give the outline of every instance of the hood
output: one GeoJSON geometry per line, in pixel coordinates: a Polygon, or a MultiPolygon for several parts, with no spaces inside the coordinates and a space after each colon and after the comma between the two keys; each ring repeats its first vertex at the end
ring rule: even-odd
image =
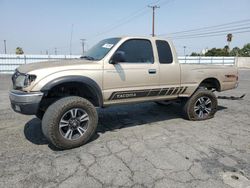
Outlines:
{"type": "Polygon", "coordinates": [[[93,63],[97,61],[91,61],[83,59],[74,59],[70,60],[65,60],[51,61],[41,62],[33,63],[22,65],[16,69],[22,73],[27,73],[36,70],[41,69],[56,68],[58,67],[59,69],[65,67],[73,67],[85,64],[95,64],[93,63]]]}

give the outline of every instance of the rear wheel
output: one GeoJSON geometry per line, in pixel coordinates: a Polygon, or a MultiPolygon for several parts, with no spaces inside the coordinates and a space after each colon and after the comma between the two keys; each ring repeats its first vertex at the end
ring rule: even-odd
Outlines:
{"type": "Polygon", "coordinates": [[[96,129],[98,120],[98,116],[95,107],[87,100],[80,97],[67,97],[57,101],[48,108],[44,115],[42,122],[42,129],[45,136],[52,144],[58,148],[63,149],[69,149],[73,148],[78,147],[86,143],[91,137],[94,133],[96,129]]]}
{"type": "Polygon", "coordinates": [[[200,88],[202,89],[199,89],[185,102],[184,107],[184,115],[186,119],[195,121],[200,120],[204,120],[209,119],[213,117],[217,110],[217,99],[215,95],[212,91],[204,89],[200,88]]]}

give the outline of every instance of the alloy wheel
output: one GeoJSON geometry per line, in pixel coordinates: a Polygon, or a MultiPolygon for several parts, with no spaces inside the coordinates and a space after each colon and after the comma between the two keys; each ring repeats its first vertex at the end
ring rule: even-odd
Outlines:
{"type": "Polygon", "coordinates": [[[202,119],[208,116],[212,110],[212,102],[209,97],[203,96],[199,98],[198,98],[196,102],[195,101],[194,110],[195,114],[201,119],[202,119]]]}
{"type": "Polygon", "coordinates": [[[59,125],[59,129],[60,133],[65,139],[72,140],[76,140],[80,138],[84,135],[88,128],[89,119],[89,115],[86,112],[86,111],[80,108],[73,108],[64,113],[64,114],[60,120],[59,125]]]}

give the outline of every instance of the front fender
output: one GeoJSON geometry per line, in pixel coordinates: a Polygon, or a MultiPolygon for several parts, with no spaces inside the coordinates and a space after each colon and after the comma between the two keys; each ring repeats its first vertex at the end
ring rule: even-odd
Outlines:
{"type": "Polygon", "coordinates": [[[103,106],[103,98],[101,89],[97,83],[92,79],[84,76],[80,76],[74,75],[71,76],[67,75],[69,76],[65,76],[59,77],[57,78],[52,80],[45,85],[41,88],[41,92],[46,92],[53,88],[54,87],[61,84],[66,83],[72,82],[76,82],[84,84],[90,88],[92,92],[96,94],[98,99],[99,106],[103,106]]]}

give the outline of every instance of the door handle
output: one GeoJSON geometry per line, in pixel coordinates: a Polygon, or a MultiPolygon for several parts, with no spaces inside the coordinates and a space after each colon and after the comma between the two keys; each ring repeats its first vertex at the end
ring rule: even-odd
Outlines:
{"type": "Polygon", "coordinates": [[[149,69],[148,72],[150,74],[156,74],[156,69],[149,69]]]}

